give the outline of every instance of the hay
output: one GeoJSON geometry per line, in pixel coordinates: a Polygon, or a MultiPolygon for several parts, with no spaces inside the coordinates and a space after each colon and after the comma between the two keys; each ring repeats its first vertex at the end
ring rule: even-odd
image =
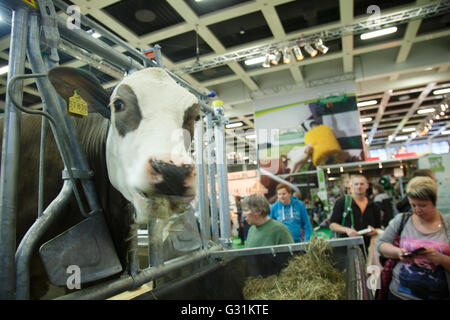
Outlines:
{"type": "Polygon", "coordinates": [[[346,298],[345,281],[345,272],[339,272],[333,265],[331,258],[331,249],[327,247],[326,240],[319,238],[312,238],[305,253],[294,256],[289,262],[288,266],[281,271],[279,275],[272,275],[266,278],[259,277],[255,278],[248,278],[245,283],[243,293],[245,300],[342,300],[346,298]]]}

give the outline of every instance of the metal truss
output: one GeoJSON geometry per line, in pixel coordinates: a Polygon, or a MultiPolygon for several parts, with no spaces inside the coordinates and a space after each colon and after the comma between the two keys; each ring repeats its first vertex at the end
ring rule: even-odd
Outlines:
{"type": "Polygon", "coordinates": [[[208,59],[200,60],[190,65],[184,66],[173,71],[182,74],[188,74],[220,66],[233,61],[240,61],[264,55],[286,47],[303,46],[310,43],[313,43],[319,39],[325,42],[343,37],[349,35],[361,34],[376,29],[384,28],[404,24],[414,20],[428,18],[444,14],[450,12],[450,0],[439,2],[401,11],[386,15],[376,19],[371,18],[348,25],[337,27],[322,31],[316,33],[287,40],[278,41],[230,52],[208,59]]]}

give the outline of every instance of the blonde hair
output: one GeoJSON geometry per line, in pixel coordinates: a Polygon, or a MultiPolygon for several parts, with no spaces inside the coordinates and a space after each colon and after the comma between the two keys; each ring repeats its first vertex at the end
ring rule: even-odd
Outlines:
{"type": "Polygon", "coordinates": [[[406,191],[406,196],[413,199],[427,201],[431,201],[435,207],[436,206],[437,198],[437,185],[435,181],[429,177],[419,176],[410,180],[407,186],[406,191]]]}

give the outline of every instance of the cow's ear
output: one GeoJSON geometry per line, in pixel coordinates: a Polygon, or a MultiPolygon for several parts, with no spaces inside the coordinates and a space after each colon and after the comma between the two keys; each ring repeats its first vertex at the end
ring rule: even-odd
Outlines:
{"type": "Polygon", "coordinates": [[[56,90],[66,101],[76,93],[80,95],[87,103],[88,107],[92,109],[109,119],[110,117],[109,101],[110,95],[101,85],[97,78],[87,71],[80,69],[68,67],[55,67],[48,71],[48,78],[56,90]]]}

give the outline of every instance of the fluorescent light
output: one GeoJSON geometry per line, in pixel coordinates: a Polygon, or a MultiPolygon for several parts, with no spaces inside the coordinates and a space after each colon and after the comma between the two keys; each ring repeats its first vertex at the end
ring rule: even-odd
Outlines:
{"type": "Polygon", "coordinates": [[[368,122],[372,121],[372,118],[371,117],[367,117],[365,118],[361,118],[360,121],[362,123],[368,122]]]}
{"type": "Polygon", "coordinates": [[[450,130],[444,130],[446,131],[442,131],[441,134],[442,135],[446,135],[450,134],[450,130]]]}
{"type": "Polygon", "coordinates": [[[410,138],[407,136],[396,136],[395,139],[397,141],[402,141],[407,140],[410,138]]]}
{"type": "Polygon", "coordinates": [[[256,139],[256,134],[251,134],[253,135],[246,135],[245,138],[250,140],[251,139],[256,139]]]}
{"type": "Polygon", "coordinates": [[[7,64],[6,66],[0,67],[0,75],[3,74],[8,73],[9,69],[9,67],[7,64]]]}
{"type": "Polygon", "coordinates": [[[416,129],[411,127],[407,128],[403,128],[402,131],[403,132],[412,132],[416,131],[416,129]]]}
{"type": "Polygon", "coordinates": [[[435,112],[435,109],[433,108],[429,108],[425,109],[421,109],[416,112],[419,114],[423,114],[435,112]]]}
{"type": "Polygon", "coordinates": [[[435,95],[439,95],[443,94],[450,93],[450,88],[446,88],[442,89],[434,90],[433,93],[435,95]]]}
{"type": "Polygon", "coordinates": [[[357,107],[361,107],[365,106],[376,105],[378,103],[377,100],[369,100],[367,101],[359,102],[357,103],[357,107]]]}
{"type": "Polygon", "coordinates": [[[234,128],[243,126],[245,124],[242,122],[234,122],[236,123],[231,123],[226,125],[227,130],[229,128],[234,128]]]}
{"type": "Polygon", "coordinates": [[[250,65],[259,64],[264,62],[266,58],[265,56],[261,56],[259,57],[253,58],[245,60],[245,65],[250,65]]]}
{"type": "Polygon", "coordinates": [[[394,33],[397,31],[397,27],[392,27],[384,29],[383,29],[365,33],[361,34],[360,38],[362,39],[360,40],[364,40],[372,38],[378,37],[389,34],[394,33]]]}

